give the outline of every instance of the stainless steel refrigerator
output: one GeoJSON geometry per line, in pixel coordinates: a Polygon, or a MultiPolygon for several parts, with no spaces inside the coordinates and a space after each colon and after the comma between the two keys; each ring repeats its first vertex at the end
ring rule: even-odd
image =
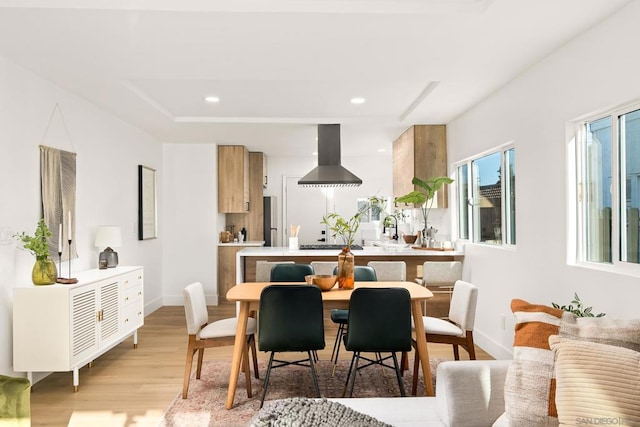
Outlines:
{"type": "Polygon", "coordinates": [[[277,246],[277,210],[276,197],[272,196],[265,196],[263,199],[263,229],[264,234],[263,239],[265,242],[264,246],[277,246]]]}

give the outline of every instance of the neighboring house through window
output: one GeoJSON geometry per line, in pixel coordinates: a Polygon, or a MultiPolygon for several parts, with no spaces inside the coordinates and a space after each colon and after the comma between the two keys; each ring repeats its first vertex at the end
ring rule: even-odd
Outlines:
{"type": "Polygon", "coordinates": [[[480,243],[516,245],[515,186],[515,148],[510,144],[484,154],[466,160],[457,165],[456,173],[457,191],[458,237],[480,243]]]}

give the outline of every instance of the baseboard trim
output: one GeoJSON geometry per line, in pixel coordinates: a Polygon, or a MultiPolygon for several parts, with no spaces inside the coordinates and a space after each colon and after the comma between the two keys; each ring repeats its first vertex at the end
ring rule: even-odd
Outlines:
{"type": "MultiPolygon", "coordinates": [[[[181,295],[170,295],[162,297],[162,302],[161,306],[184,306],[184,297],[181,295]]],[[[218,295],[206,295],[206,301],[207,305],[217,306],[219,304],[218,295]]]]}
{"type": "Polygon", "coordinates": [[[503,346],[480,331],[475,328],[473,332],[474,338],[474,342],[477,346],[481,348],[495,359],[513,359],[513,353],[512,348],[508,348],[503,346]]]}

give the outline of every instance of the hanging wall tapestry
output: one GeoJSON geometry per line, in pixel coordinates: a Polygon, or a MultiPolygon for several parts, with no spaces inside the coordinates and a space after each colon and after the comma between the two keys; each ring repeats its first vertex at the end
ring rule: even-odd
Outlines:
{"type": "Polygon", "coordinates": [[[62,240],[62,261],[78,257],[76,249],[75,233],[73,231],[75,227],[76,174],[76,153],[69,152],[40,145],[41,186],[43,218],[52,234],[49,250],[54,260],[58,256],[60,238],[62,240]]]}

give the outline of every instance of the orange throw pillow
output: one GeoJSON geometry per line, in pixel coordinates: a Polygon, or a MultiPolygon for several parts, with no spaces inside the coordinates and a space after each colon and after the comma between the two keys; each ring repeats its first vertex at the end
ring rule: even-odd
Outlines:
{"type": "Polygon", "coordinates": [[[531,304],[522,300],[514,299],[510,305],[516,319],[514,346],[514,359],[509,368],[505,382],[505,412],[512,426],[529,426],[558,425],[555,395],[554,356],[549,345],[549,336],[559,334],[561,324],[566,317],[576,317],[572,314],[549,306],[531,304]]]}

